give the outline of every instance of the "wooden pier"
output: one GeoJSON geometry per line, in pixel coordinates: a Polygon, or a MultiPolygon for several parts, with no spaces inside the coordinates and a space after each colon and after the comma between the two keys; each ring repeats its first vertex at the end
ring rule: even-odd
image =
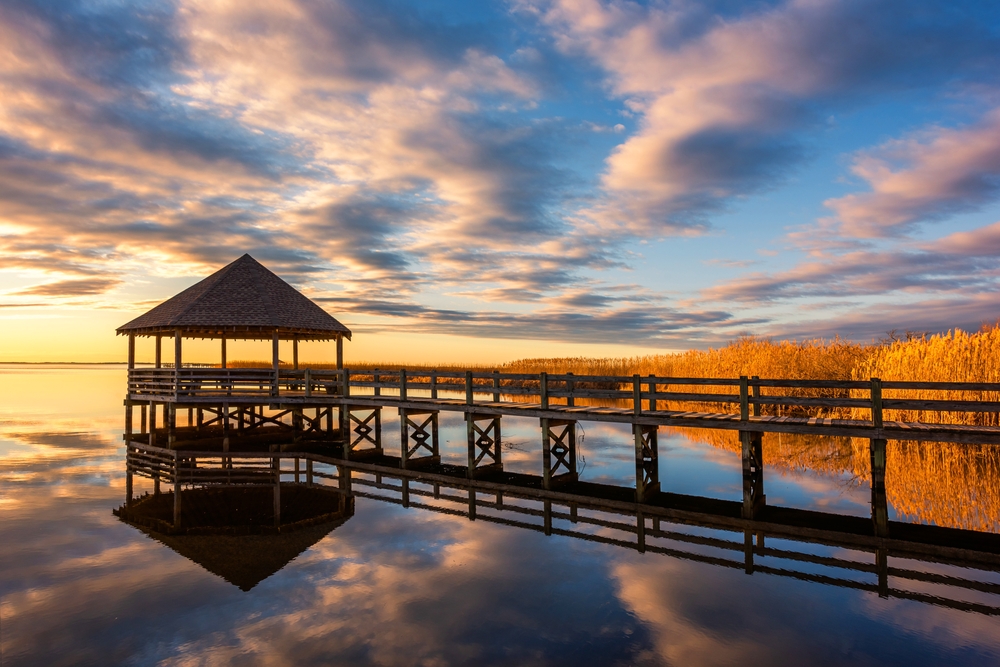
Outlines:
{"type": "Polygon", "coordinates": [[[797,380],[750,377],[720,378],[622,377],[465,371],[349,370],[343,364],[343,341],[352,337],[349,329],[250,256],[244,256],[117,330],[128,338],[128,375],[124,435],[128,451],[126,503],[131,502],[133,474],[152,477],[156,493],[162,484],[173,485],[176,524],[181,520],[182,489],[208,485],[272,485],[276,522],[280,520],[281,460],[290,456],[308,479],[314,461],[334,462],[342,475],[348,466],[377,465],[401,475],[442,469],[439,436],[441,412],[461,413],[466,423],[468,454],[460,475],[472,483],[514,479],[503,469],[503,417],[537,418],[539,475],[524,487],[554,494],[579,485],[577,434],[580,421],[630,424],[635,464],[635,486],[599,491],[607,502],[626,502],[637,513],[676,510],[659,482],[659,427],[738,431],[741,448],[743,492],[738,521],[757,521],[797,510],[767,506],[761,440],[766,432],[866,438],[870,443],[872,512],[865,539],[886,540],[911,530],[889,522],[885,491],[886,443],[889,439],[978,444],[1000,444],[1000,399],[1000,383],[970,383],[797,380]],[[272,353],[269,368],[227,368],[227,339],[266,341],[272,353]],[[337,369],[299,368],[299,344],[303,341],[335,341],[337,369]],[[212,339],[220,342],[219,367],[184,366],[183,339],[212,339]],[[398,457],[383,435],[383,409],[393,410],[399,417],[398,457]],[[136,367],[136,337],[155,339],[154,368],[136,367]],[[163,364],[162,339],[172,337],[173,363],[163,364]],[[291,364],[281,362],[281,343],[291,347],[291,364]],[[851,418],[811,416],[836,411],[851,418]]]}
{"type": "Polygon", "coordinates": [[[126,404],[126,438],[174,449],[204,448],[207,439],[222,445],[219,450],[244,449],[260,444],[301,448],[310,442],[336,448],[339,458],[350,461],[385,455],[382,409],[394,409],[400,417],[399,454],[401,469],[439,463],[438,417],[441,412],[462,412],[467,424],[469,478],[502,470],[502,418],[506,415],[539,419],[539,452],[543,488],[550,489],[577,479],[576,432],[580,421],[626,423],[632,426],[636,471],[634,494],[641,503],[659,494],[658,429],[665,426],[738,431],[742,448],[745,518],[753,518],[765,505],[761,434],[769,432],[866,438],[870,441],[873,520],[878,535],[888,532],[885,492],[886,441],[890,439],[969,443],[1000,443],[1000,427],[960,424],[904,422],[885,419],[886,412],[909,410],[949,413],[986,413],[1000,411],[1000,403],[924,398],[927,392],[1000,391],[1000,384],[940,383],[803,381],[748,378],[725,379],[512,374],[472,372],[233,369],[197,368],[130,369],[126,404]],[[762,415],[767,408],[789,412],[836,408],[867,412],[867,420],[762,415]],[[140,433],[133,432],[136,409],[141,412],[140,433]],[[187,426],[178,426],[178,413],[188,412],[187,426]],[[155,428],[157,411],[163,419],[161,428],[155,428]]]}

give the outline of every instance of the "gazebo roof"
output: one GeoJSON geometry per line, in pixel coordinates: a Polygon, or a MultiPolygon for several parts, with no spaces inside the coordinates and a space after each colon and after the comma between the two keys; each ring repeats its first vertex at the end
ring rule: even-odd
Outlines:
{"type": "Polygon", "coordinates": [[[351,339],[351,331],[319,306],[247,254],[116,330],[118,334],[155,335],[172,335],[179,329],[183,335],[195,337],[269,338],[276,332],[280,338],[297,338],[319,340],[344,336],[351,339]]]}

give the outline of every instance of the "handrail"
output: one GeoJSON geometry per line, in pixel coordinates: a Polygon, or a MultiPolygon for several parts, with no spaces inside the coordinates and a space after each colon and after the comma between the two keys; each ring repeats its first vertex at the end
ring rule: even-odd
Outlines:
{"type": "MultiPolygon", "coordinates": [[[[720,406],[743,419],[760,416],[764,407],[772,414],[815,414],[817,410],[839,410],[850,414],[850,418],[876,422],[873,381],[859,381],[741,378],[712,378],[505,373],[480,371],[279,369],[276,376],[272,368],[137,368],[128,370],[128,389],[131,396],[190,398],[221,396],[278,398],[285,396],[378,398],[382,401],[439,399],[440,392],[451,392],[471,407],[483,402],[497,403],[534,401],[544,410],[561,406],[584,407],[577,401],[612,401],[637,414],[669,410],[672,404],[699,404],[720,406]]],[[[923,413],[1000,413],[1000,383],[879,381],[879,411],[905,411],[923,413]],[[979,393],[982,398],[969,397],[970,392],[979,393]],[[957,398],[948,394],[962,392],[957,398]]]]}

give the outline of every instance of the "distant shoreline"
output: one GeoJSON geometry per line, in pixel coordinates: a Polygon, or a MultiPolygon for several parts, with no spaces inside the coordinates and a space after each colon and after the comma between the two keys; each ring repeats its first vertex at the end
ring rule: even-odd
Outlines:
{"type": "MultiPolygon", "coordinates": [[[[67,361],[47,362],[25,361],[0,361],[0,365],[123,365],[128,363],[125,361],[83,362],[71,362],[67,361]]],[[[153,364],[153,362],[135,362],[138,364],[153,364]]]]}

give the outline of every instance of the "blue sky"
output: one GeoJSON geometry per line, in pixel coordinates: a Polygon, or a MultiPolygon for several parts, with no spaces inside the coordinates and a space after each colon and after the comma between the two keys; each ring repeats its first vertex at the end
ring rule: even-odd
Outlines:
{"type": "Polygon", "coordinates": [[[840,336],[869,341],[891,329],[932,331],[977,327],[1000,317],[997,262],[1000,244],[1000,7],[991,2],[606,2],[582,0],[479,3],[303,1],[233,2],[51,2],[12,0],[0,6],[0,311],[5,332],[0,349],[6,359],[106,353],[111,328],[248,251],[392,356],[411,355],[405,341],[428,337],[503,357],[543,352],[638,352],[718,345],[745,332],[785,339],[840,336]]]}

